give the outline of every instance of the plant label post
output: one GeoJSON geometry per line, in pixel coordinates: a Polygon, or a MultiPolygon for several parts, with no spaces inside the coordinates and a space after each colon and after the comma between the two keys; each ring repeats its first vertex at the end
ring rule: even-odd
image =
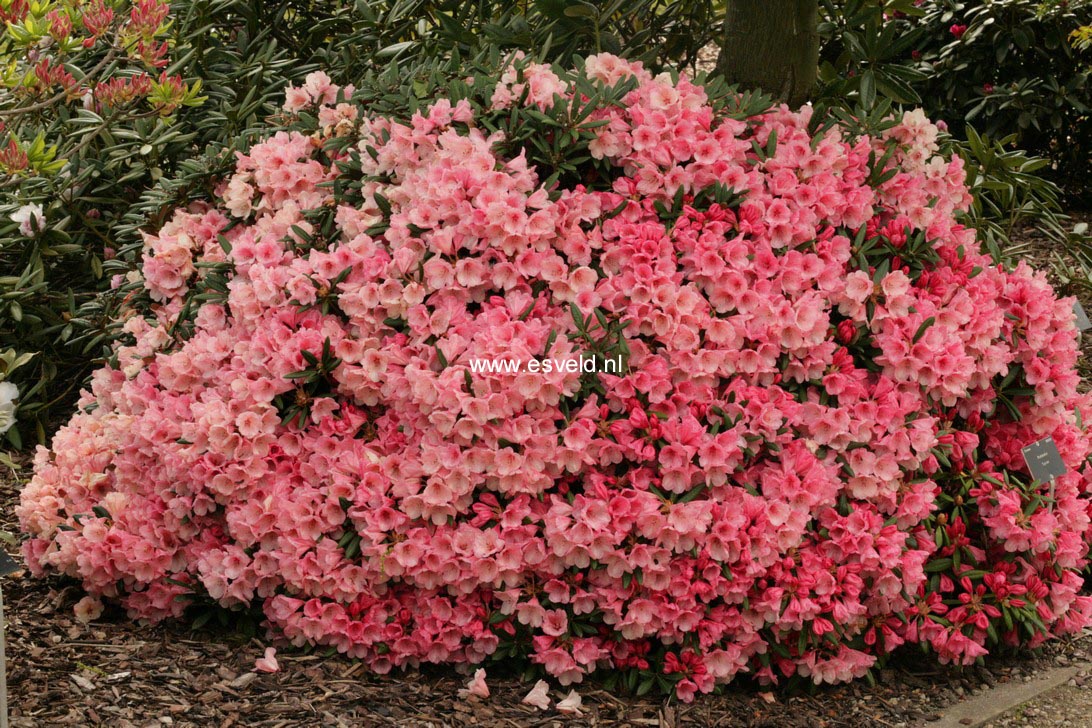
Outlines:
{"type": "Polygon", "coordinates": [[[1033,480],[1038,483],[1048,482],[1050,487],[1050,495],[1051,499],[1050,510],[1053,510],[1054,484],[1056,478],[1066,474],[1066,468],[1056,444],[1052,437],[1048,437],[1023,447],[1022,453],[1033,480]]]}
{"type": "MultiPolygon", "coordinates": [[[[0,590],[0,728],[8,728],[8,708],[6,674],[5,624],[3,613],[3,607],[2,590],[0,590]]],[[[0,548],[0,577],[4,577],[22,570],[18,563],[5,551],[0,548]]]]}
{"type": "Polygon", "coordinates": [[[1083,307],[1079,301],[1075,301],[1073,308],[1075,317],[1075,321],[1078,331],[1082,333],[1092,328],[1092,322],[1089,318],[1083,307]]]}

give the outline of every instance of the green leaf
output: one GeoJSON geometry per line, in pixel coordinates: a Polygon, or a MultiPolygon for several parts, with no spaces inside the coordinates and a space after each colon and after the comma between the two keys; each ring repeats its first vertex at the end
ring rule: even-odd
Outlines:
{"type": "Polygon", "coordinates": [[[373,197],[376,204],[385,217],[389,218],[392,210],[390,203],[385,196],[375,193],[373,197]]]}
{"type": "Polygon", "coordinates": [[[597,8],[586,4],[579,4],[566,7],[564,11],[564,15],[570,18],[596,18],[598,14],[597,8]]]}
{"type": "Polygon", "coordinates": [[[924,335],[927,330],[935,323],[935,317],[932,316],[923,321],[919,327],[912,340],[913,343],[917,343],[924,335]]]}
{"type": "Polygon", "coordinates": [[[930,561],[925,567],[925,571],[928,573],[936,573],[948,570],[952,567],[953,563],[952,559],[946,557],[930,561]]]}
{"type": "Polygon", "coordinates": [[[868,70],[861,74],[859,90],[861,105],[867,110],[872,108],[876,100],[876,81],[875,76],[872,70],[868,70]]]}
{"type": "Polygon", "coordinates": [[[574,322],[576,324],[578,331],[582,332],[586,331],[586,322],[581,312],[575,303],[570,303],[570,312],[574,322]]]}
{"type": "Polygon", "coordinates": [[[707,486],[703,483],[692,489],[682,496],[676,503],[687,503],[692,501],[699,497],[704,491],[707,486]]]}

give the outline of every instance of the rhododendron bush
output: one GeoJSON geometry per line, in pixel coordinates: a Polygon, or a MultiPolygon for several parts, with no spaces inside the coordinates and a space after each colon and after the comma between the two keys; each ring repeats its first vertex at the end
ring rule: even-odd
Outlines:
{"type": "Polygon", "coordinates": [[[76,577],[94,600],[118,600],[135,619],[179,617],[198,604],[261,609],[270,633],[298,645],[330,645],[375,669],[526,657],[566,685],[600,668],[629,687],[672,689],[684,700],[744,673],[770,683],[799,675],[820,684],[862,676],[900,644],[918,644],[947,662],[969,663],[999,645],[1033,645],[1088,624],[1092,603],[1079,593],[1089,542],[1089,398],[1077,393],[1077,337],[1071,305],[1025,264],[1007,269],[985,256],[957,216],[969,204],[961,162],[938,154],[936,127],[913,111],[869,135],[835,127],[809,132],[809,109],[755,111],[746,99],[601,54],[570,73],[519,60],[496,76],[456,81],[412,114],[380,114],[317,74],[286,94],[292,125],[252,147],[210,204],[181,209],[147,241],[141,274],[148,302],[135,300],[115,360],[97,372],[78,412],[38,456],[19,508],[29,566],[76,577]],[[622,356],[623,372],[471,372],[471,360],[622,356]],[[1049,486],[1031,481],[1020,448],[1049,435],[1057,442],[1069,472],[1049,486]]]}

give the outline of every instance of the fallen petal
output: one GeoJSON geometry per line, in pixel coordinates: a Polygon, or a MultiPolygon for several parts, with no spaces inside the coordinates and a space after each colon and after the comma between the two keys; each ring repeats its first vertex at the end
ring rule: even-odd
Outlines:
{"type": "Polygon", "coordinates": [[[580,710],[582,703],[582,698],[575,690],[571,690],[569,694],[557,704],[556,708],[559,712],[567,714],[581,715],[582,711],[580,710]]]}
{"type": "Polygon", "coordinates": [[[102,613],[104,608],[100,600],[94,597],[86,596],[79,600],[74,607],[74,612],[76,620],[82,624],[86,624],[98,618],[102,613]]]}
{"type": "Polygon", "coordinates": [[[528,694],[520,701],[524,704],[527,704],[542,710],[548,709],[550,705],[550,700],[548,696],[549,685],[543,680],[539,680],[528,694]]]}
{"type": "Polygon", "coordinates": [[[274,673],[279,670],[279,664],[275,657],[276,651],[274,647],[268,647],[265,651],[264,656],[255,660],[255,670],[259,672],[274,673]]]}
{"type": "Polygon", "coordinates": [[[473,678],[469,681],[465,689],[460,689],[458,692],[459,697],[465,699],[469,697],[481,698],[483,699],[488,698],[490,694],[489,689],[486,683],[486,670],[479,668],[474,674],[473,678]]]}

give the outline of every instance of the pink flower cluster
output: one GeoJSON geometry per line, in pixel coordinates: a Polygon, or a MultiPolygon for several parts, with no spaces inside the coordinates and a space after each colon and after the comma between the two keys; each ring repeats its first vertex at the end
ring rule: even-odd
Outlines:
{"type": "Polygon", "coordinates": [[[381,672],[422,663],[480,662],[493,655],[523,655],[567,686],[599,668],[658,675],[686,701],[744,673],[770,683],[800,675],[821,684],[860,677],[902,643],[925,644],[945,661],[972,662],[994,644],[1033,644],[1088,624],[1092,602],[1078,594],[1089,546],[1089,397],[1078,394],[1072,301],[1058,298],[1040,273],[994,264],[954,217],[969,203],[961,162],[938,155],[936,126],[912,112],[882,135],[853,137],[836,127],[812,136],[808,109],[737,118],[685,77],[651,76],[640,65],[602,54],[569,74],[520,60],[478,101],[440,99],[408,120],[388,118],[351,105],[323,75],[290,92],[288,109],[313,111],[318,127],[278,133],[254,147],[220,191],[223,206],[182,210],[147,242],[142,274],[154,305],[129,319],[115,365],[98,370],[77,414],[38,455],[19,508],[29,565],[77,577],[90,595],[118,600],[138,619],[177,617],[198,597],[232,608],[260,605],[271,632],[297,645],[328,644],[381,672]],[[544,173],[483,122],[531,107],[528,124],[570,100],[578,82],[625,89],[586,118],[587,184],[543,186],[544,173]],[[471,359],[575,356],[598,347],[625,355],[623,374],[470,372],[471,359]],[[1019,449],[1053,435],[1070,470],[1051,487],[1030,482],[1019,449]],[[226,283],[211,289],[204,263],[229,267],[226,283]]]}

